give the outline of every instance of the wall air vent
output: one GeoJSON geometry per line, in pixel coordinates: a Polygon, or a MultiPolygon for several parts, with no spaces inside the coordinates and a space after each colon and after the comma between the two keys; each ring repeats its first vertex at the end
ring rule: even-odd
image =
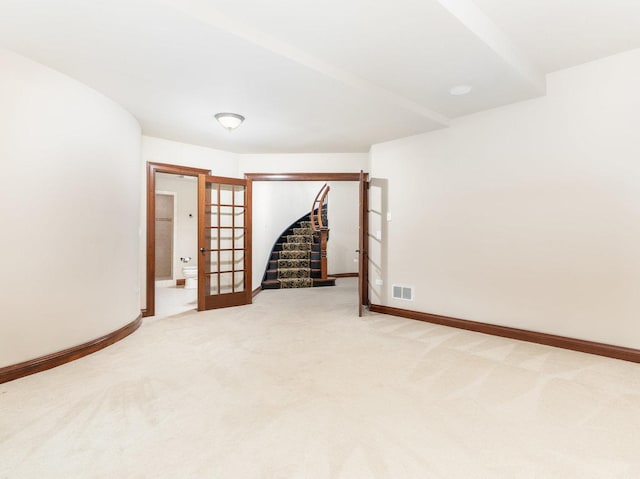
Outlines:
{"type": "Polygon", "coordinates": [[[413,301],[413,289],[412,287],[397,285],[392,285],[392,298],[395,299],[413,301]]]}

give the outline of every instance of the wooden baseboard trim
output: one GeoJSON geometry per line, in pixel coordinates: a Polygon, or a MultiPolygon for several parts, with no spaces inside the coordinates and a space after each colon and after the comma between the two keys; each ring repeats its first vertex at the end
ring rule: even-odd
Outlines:
{"type": "Polygon", "coordinates": [[[139,328],[142,322],[142,314],[135,319],[135,320],[119,329],[103,336],[80,345],[34,359],[6,367],[0,368],[0,384],[52,368],[75,360],[100,350],[122,339],[131,334],[139,328]]]}
{"type": "Polygon", "coordinates": [[[186,282],[186,279],[182,278],[184,279],[176,279],[176,286],[185,286],[186,282]]]}
{"type": "Polygon", "coordinates": [[[345,273],[333,274],[329,274],[328,276],[336,278],[359,277],[358,276],[360,275],[356,272],[352,273],[345,273]]]}
{"type": "Polygon", "coordinates": [[[252,291],[252,298],[254,298],[262,291],[262,287],[260,286],[257,287],[257,288],[252,291]]]}
{"type": "Polygon", "coordinates": [[[640,350],[606,344],[526,330],[466,320],[444,316],[386,306],[371,304],[370,311],[452,327],[503,337],[551,346],[623,360],[632,362],[640,363],[640,350]]]}

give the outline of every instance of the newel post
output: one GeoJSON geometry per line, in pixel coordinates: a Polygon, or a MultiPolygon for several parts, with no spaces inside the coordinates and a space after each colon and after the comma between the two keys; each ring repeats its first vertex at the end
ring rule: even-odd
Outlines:
{"type": "Polygon", "coordinates": [[[327,244],[329,229],[325,227],[320,229],[320,247],[321,269],[321,279],[325,280],[328,276],[327,267],[327,244]]]}

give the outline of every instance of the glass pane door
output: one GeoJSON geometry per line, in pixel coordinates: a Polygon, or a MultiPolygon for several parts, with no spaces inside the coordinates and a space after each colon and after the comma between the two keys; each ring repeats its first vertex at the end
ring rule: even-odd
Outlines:
{"type": "Polygon", "coordinates": [[[246,180],[199,175],[199,247],[200,251],[199,264],[198,310],[205,310],[247,304],[251,304],[251,245],[250,241],[251,195],[250,183],[246,180]]]}
{"type": "Polygon", "coordinates": [[[369,239],[368,216],[368,189],[369,185],[368,174],[360,170],[359,193],[359,203],[360,207],[359,216],[359,243],[358,256],[359,260],[358,285],[359,294],[358,309],[359,317],[363,316],[363,308],[369,306],[368,285],[368,260],[367,251],[369,239]]]}

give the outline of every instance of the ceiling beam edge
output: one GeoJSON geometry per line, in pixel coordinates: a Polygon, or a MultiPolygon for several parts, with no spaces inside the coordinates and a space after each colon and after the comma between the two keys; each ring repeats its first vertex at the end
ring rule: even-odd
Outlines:
{"type": "Polygon", "coordinates": [[[442,127],[450,126],[450,119],[438,112],[394,92],[386,89],[309,54],[299,49],[239,22],[235,21],[212,7],[203,0],[164,0],[179,10],[226,32],[250,42],[258,46],[331,78],[353,88],[357,89],[378,100],[404,109],[432,121],[442,127]]]}
{"type": "Polygon", "coordinates": [[[541,94],[546,93],[546,77],[520,49],[472,0],[438,0],[438,2],[464,25],[470,31],[514,69],[541,94]]]}

